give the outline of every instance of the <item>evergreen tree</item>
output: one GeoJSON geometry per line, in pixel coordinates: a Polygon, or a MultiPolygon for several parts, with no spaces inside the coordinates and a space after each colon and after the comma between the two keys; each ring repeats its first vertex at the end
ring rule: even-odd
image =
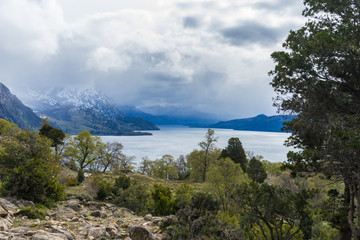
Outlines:
{"type": "Polygon", "coordinates": [[[298,153],[292,152],[288,154],[288,165],[295,173],[301,171],[317,171],[344,181],[345,186],[344,197],[344,208],[348,210],[348,215],[340,221],[348,222],[348,226],[340,229],[342,239],[351,239],[352,235],[356,239],[360,239],[360,226],[354,220],[360,218],[360,168],[359,164],[360,148],[360,44],[360,22],[359,18],[360,4],[357,0],[305,0],[305,9],[302,14],[309,19],[305,26],[296,31],[291,31],[283,46],[287,50],[273,53],[272,56],[276,63],[276,68],[269,73],[274,77],[271,83],[278,95],[276,104],[281,111],[297,114],[298,117],[285,125],[286,130],[292,131],[292,135],[287,144],[302,150],[298,153]]]}
{"type": "Polygon", "coordinates": [[[247,173],[250,179],[258,183],[263,183],[266,178],[267,178],[267,174],[263,165],[261,161],[255,157],[252,157],[248,164],[247,173]]]}
{"type": "Polygon", "coordinates": [[[226,148],[222,150],[221,155],[220,153],[220,158],[224,158],[228,157],[236,163],[240,163],[241,167],[244,172],[246,172],[247,162],[245,151],[239,138],[231,138],[228,140],[228,144],[226,148]]]}

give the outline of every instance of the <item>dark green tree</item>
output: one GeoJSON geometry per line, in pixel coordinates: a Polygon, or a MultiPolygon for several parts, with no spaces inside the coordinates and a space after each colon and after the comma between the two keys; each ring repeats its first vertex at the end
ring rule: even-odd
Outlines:
{"type": "Polygon", "coordinates": [[[247,160],[245,152],[241,142],[239,139],[240,138],[231,138],[228,140],[228,144],[227,147],[223,149],[220,155],[220,158],[224,158],[228,157],[236,163],[240,163],[241,167],[244,172],[246,172],[247,162],[247,160]]]}
{"type": "Polygon", "coordinates": [[[356,0],[305,0],[305,9],[302,14],[309,19],[305,26],[296,31],[291,31],[283,46],[287,50],[271,54],[277,66],[270,73],[273,77],[272,85],[278,94],[276,104],[280,111],[297,114],[299,116],[284,126],[286,130],[292,131],[292,135],[287,143],[298,148],[300,152],[289,152],[288,157],[288,165],[295,173],[301,171],[317,171],[345,182],[344,201],[344,208],[348,210],[347,216],[341,221],[347,221],[348,225],[341,228],[341,239],[351,239],[351,233],[355,239],[360,239],[360,225],[353,221],[360,218],[360,112],[360,20],[359,16],[360,8],[360,2],[356,0]]]}
{"type": "Polygon", "coordinates": [[[266,178],[267,178],[267,174],[263,165],[261,161],[255,157],[252,157],[249,162],[247,170],[247,173],[250,179],[254,181],[259,183],[263,183],[266,178]]]}
{"type": "Polygon", "coordinates": [[[43,124],[39,131],[39,134],[48,138],[52,141],[52,147],[56,148],[55,149],[55,156],[57,160],[58,158],[58,146],[64,144],[63,140],[65,139],[65,134],[62,130],[55,128],[54,128],[48,124],[43,124]]]}

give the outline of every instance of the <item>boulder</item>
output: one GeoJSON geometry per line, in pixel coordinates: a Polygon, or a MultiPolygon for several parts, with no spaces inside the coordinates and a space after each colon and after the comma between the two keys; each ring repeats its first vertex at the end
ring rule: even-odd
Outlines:
{"type": "Polygon", "coordinates": [[[132,240],[157,240],[147,229],[140,226],[130,226],[128,229],[128,231],[129,235],[132,240]]]}
{"type": "Polygon", "coordinates": [[[66,236],[68,240],[73,240],[74,238],[71,233],[65,230],[60,227],[56,226],[52,226],[51,228],[53,233],[58,233],[62,234],[66,236]]]}
{"type": "Polygon", "coordinates": [[[70,219],[74,218],[74,216],[75,218],[77,214],[72,208],[66,207],[61,207],[57,209],[57,216],[61,219],[65,218],[70,219]]]}
{"type": "Polygon", "coordinates": [[[88,227],[87,234],[87,238],[90,239],[98,239],[98,238],[107,236],[106,232],[106,228],[104,227],[90,227],[89,229],[88,227]]]}
{"type": "Polygon", "coordinates": [[[11,228],[12,224],[12,223],[11,219],[7,218],[0,218],[0,231],[5,231],[11,228]]]}
{"type": "Polygon", "coordinates": [[[144,220],[147,221],[151,221],[153,217],[151,214],[147,214],[146,216],[145,214],[144,220]]]}
{"type": "Polygon", "coordinates": [[[1,206],[0,207],[0,217],[4,218],[5,217],[8,215],[8,211],[6,210],[1,206]]]}
{"type": "Polygon", "coordinates": [[[22,200],[16,200],[15,203],[19,208],[31,207],[35,207],[35,205],[32,201],[22,200]]]}
{"type": "Polygon", "coordinates": [[[41,231],[37,231],[30,239],[31,240],[67,240],[67,238],[64,234],[56,233],[50,233],[40,230],[41,231]]]}
{"type": "Polygon", "coordinates": [[[19,208],[19,207],[12,203],[8,200],[4,198],[0,198],[0,206],[2,206],[5,210],[9,212],[9,211],[14,212],[18,210],[19,208]]]}

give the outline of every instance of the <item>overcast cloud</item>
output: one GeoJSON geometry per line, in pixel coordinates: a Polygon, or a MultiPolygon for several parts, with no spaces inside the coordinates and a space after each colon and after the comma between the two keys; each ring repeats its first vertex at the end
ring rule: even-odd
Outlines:
{"type": "Polygon", "coordinates": [[[116,0],[7,0],[0,2],[0,81],[15,92],[23,88],[70,87],[84,88],[91,87],[101,90],[119,103],[138,106],[159,105],[192,106],[199,111],[221,114],[229,118],[254,116],[261,113],[274,114],[276,110],[272,106],[273,91],[269,85],[270,79],[266,73],[274,67],[270,55],[274,51],[279,50],[290,29],[298,29],[305,21],[301,16],[302,0],[223,0],[219,1],[199,0],[134,0],[129,3],[116,0]]]}

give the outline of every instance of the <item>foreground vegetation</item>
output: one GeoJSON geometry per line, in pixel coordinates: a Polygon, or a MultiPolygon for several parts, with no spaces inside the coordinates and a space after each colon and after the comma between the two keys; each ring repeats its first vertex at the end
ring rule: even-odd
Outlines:
{"type": "Polygon", "coordinates": [[[162,231],[171,239],[194,239],[198,238],[221,239],[336,239],[339,235],[337,218],[341,211],[343,184],[321,174],[312,174],[292,176],[290,171],[282,168],[281,163],[271,163],[252,153],[245,152],[238,137],[229,139],[227,148],[217,149],[215,132],[209,128],[197,150],[175,159],[170,155],[164,155],[161,159],[153,160],[145,158],[135,170],[133,158],[122,155],[122,145],[118,143],[104,144],[101,139],[85,131],[72,138],[63,134],[60,130],[51,127],[45,121],[39,133],[19,129],[16,125],[0,119],[1,140],[0,145],[0,155],[2,171],[1,186],[2,194],[29,200],[48,205],[65,197],[65,189],[68,197],[83,199],[94,199],[111,202],[119,206],[128,208],[140,215],[151,213],[158,216],[174,214],[177,218],[170,218],[162,224],[162,231]]]}

